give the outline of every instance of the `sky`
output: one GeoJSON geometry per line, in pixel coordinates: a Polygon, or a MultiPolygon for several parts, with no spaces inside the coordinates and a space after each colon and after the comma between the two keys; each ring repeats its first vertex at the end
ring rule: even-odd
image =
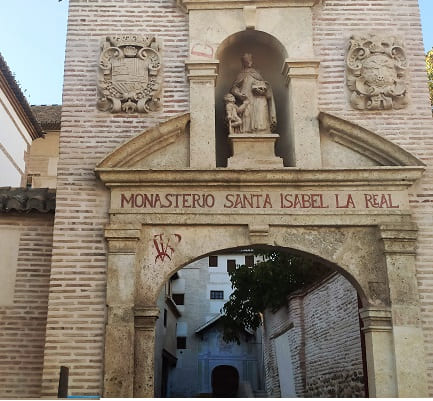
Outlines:
{"type": "MultiPolygon", "coordinates": [[[[0,0],[0,52],[3,56],[30,104],[61,104],[61,102],[67,21],[68,0],[0,0]]],[[[433,48],[433,0],[419,0],[425,49],[427,51],[433,48]]]]}

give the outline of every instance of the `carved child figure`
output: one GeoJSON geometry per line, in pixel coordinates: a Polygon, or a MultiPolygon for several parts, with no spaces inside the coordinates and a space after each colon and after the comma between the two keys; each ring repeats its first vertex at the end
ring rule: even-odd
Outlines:
{"type": "Polygon", "coordinates": [[[224,100],[226,104],[226,118],[228,122],[229,126],[229,133],[231,134],[238,133],[242,132],[242,120],[240,116],[243,114],[250,101],[246,100],[239,107],[235,103],[235,98],[230,92],[224,96],[224,100]]]}

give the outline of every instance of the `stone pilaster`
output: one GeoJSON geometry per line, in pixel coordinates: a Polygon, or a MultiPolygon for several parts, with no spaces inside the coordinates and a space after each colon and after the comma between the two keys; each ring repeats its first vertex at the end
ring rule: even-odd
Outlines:
{"type": "Polygon", "coordinates": [[[283,68],[282,72],[286,80],[289,101],[288,104],[288,109],[290,132],[290,138],[292,145],[292,161],[296,167],[305,168],[321,168],[321,156],[320,139],[318,119],[318,85],[317,81],[318,73],[319,61],[314,59],[302,60],[296,60],[286,59],[283,68]]]}
{"type": "Polygon", "coordinates": [[[148,307],[135,306],[134,311],[135,345],[134,378],[134,398],[154,397],[154,384],[155,332],[155,327],[159,314],[159,310],[156,306],[148,307]]]}
{"type": "Polygon", "coordinates": [[[140,237],[140,227],[131,225],[113,225],[106,227],[105,236],[108,242],[107,288],[107,296],[106,301],[108,312],[106,328],[105,345],[104,398],[133,397],[134,373],[134,278],[135,274],[134,265],[138,241],[140,237]]]}
{"type": "Polygon", "coordinates": [[[368,370],[368,375],[369,397],[397,397],[397,387],[395,373],[395,359],[393,353],[393,341],[392,328],[391,309],[384,307],[368,307],[360,310],[360,316],[363,321],[364,326],[363,331],[365,336],[366,354],[368,370]]]}
{"type": "Polygon", "coordinates": [[[186,62],[188,77],[190,84],[190,113],[191,117],[190,130],[190,167],[197,168],[216,168],[215,127],[215,86],[219,62],[215,60],[205,62],[191,60],[186,62]]]}
{"type": "Polygon", "coordinates": [[[416,226],[410,225],[388,225],[380,227],[380,233],[383,243],[386,260],[392,312],[393,336],[396,371],[398,397],[428,397],[424,344],[420,315],[420,309],[415,265],[417,230],[416,226]]]}

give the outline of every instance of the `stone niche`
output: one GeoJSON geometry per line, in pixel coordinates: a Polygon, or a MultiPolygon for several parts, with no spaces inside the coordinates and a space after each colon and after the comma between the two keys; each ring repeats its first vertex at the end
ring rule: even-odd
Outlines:
{"type": "MultiPolygon", "coordinates": [[[[318,4],[318,0],[257,0],[253,1],[215,0],[178,0],[178,4],[189,13],[189,40],[190,46],[189,59],[185,61],[190,85],[190,166],[194,168],[206,168],[225,167],[237,169],[279,169],[284,167],[317,168],[321,167],[320,141],[318,125],[317,82],[319,61],[314,55],[312,23],[312,7],[318,4]],[[254,127],[249,131],[234,125],[235,131],[229,134],[226,115],[228,101],[226,96],[231,93],[242,72],[241,56],[247,53],[252,55],[254,69],[260,73],[259,85],[255,88],[259,92],[271,89],[275,107],[276,123],[270,124],[269,130],[254,127]]],[[[235,100],[235,107],[244,106],[241,98],[235,100]]],[[[244,111],[238,110],[238,116],[244,111]]]]}
{"type": "Polygon", "coordinates": [[[283,159],[288,140],[286,134],[288,130],[287,113],[287,91],[281,70],[286,56],[283,46],[271,35],[255,30],[245,30],[230,36],[219,46],[216,56],[219,61],[219,71],[215,94],[215,115],[217,166],[226,167],[255,167],[259,165],[271,167],[283,167],[283,159]],[[239,96],[243,90],[250,93],[246,99],[242,100],[239,96]],[[254,91],[262,91],[262,96],[256,96],[254,91]],[[231,118],[227,117],[229,112],[235,114],[231,118]],[[245,63],[251,63],[249,67],[245,63]]]}

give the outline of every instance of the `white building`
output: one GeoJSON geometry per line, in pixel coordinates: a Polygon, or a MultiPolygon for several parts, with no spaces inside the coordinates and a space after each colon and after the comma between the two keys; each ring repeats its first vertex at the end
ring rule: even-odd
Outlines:
{"type": "MultiPolygon", "coordinates": [[[[263,389],[263,372],[261,332],[253,333],[246,333],[240,344],[232,343],[226,343],[223,339],[222,328],[219,321],[220,311],[232,292],[228,271],[239,265],[252,265],[255,257],[250,253],[226,253],[207,257],[196,261],[186,266],[177,273],[177,277],[172,282],[172,296],[181,315],[177,321],[176,333],[177,347],[176,356],[177,360],[175,368],[171,368],[168,380],[167,397],[183,397],[208,396],[213,392],[224,391],[216,388],[219,377],[226,383],[233,380],[238,382],[238,395],[248,397],[263,389]],[[214,382],[214,390],[212,386],[212,375],[214,382]]],[[[157,356],[160,351],[158,344],[164,340],[160,337],[156,348],[157,356]]],[[[162,333],[157,328],[157,337],[162,333]]],[[[161,310],[160,316],[164,316],[165,312],[161,310]]]]}
{"type": "Polygon", "coordinates": [[[43,137],[42,129],[33,114],[24,96],[2,56],[0,55],[0,187],[7,187],[5,186],[18,187],[25,186],[26,164],[26,156],[33,140],[39,138],[43,137]]]}

